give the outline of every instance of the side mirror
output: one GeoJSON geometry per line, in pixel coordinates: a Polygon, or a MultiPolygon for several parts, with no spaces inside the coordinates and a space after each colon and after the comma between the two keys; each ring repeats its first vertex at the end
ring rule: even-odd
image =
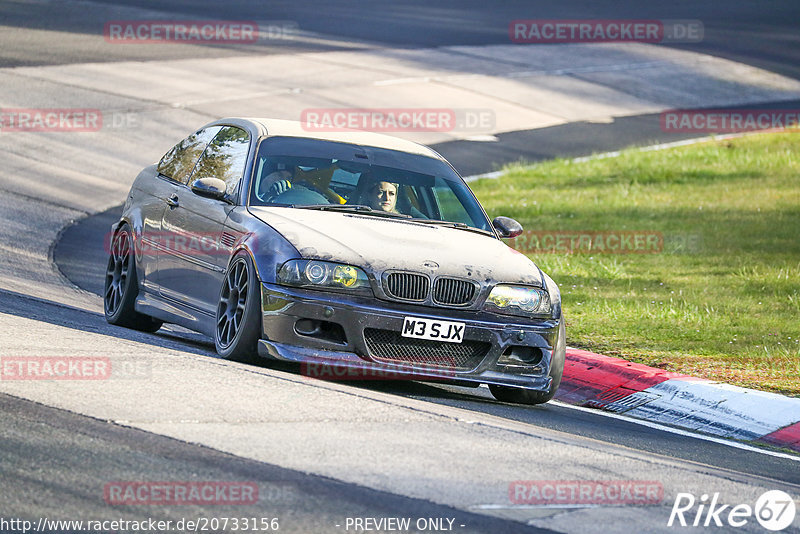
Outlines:
{"type": "Polygon", "coordinates": [[[216,178],[203,178],[193,181],[190,188],[194,193],[200,196],[219,200],[223,200],[226,194],[226,185],[223,180],[216,178]]]}
{"type": "Polygon", "coordinates": [[[493,227],[498,231],[501,238],[512,238],[521,234],[523,230],[522,224],[511,218],[502,216],[497,216],[492,222],[493,227]]]}

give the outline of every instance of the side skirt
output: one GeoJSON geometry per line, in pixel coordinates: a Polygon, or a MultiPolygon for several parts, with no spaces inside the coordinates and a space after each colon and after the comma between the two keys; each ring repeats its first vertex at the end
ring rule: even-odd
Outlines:
{"type": "Polygon", "coordinates": [[[215,317],[205,312],[153,294],[145,291],[140,293],[135,303],[136,311],[156,318],[168,323],[176,324],[208,336],[213,337],[215,330],[215,317]]]}

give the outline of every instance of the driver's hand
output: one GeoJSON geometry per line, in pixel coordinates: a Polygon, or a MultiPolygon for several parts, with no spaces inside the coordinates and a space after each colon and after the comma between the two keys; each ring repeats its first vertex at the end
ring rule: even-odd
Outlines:
{"type": "Polygon", "coordinates": [[[273,197],[281,194],[287,191],[292,187],[290,182],[287,180],[279,180],[270,186],[268,190],[268,197],[273,197]]]}

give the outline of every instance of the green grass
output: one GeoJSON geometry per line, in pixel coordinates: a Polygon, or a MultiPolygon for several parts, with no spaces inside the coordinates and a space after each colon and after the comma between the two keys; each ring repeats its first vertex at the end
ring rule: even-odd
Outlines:
{"type": "Polygon", "coordinates": [[[531,231],[660,232],[663,237],[662,251],[643,254],[614,254],[591,252],[528,254],[538,265],[555,279],[561,289],[570,345],[669,370],[765,390],[800,396],[800,134],[796,133],[764,134],[652,152],[626,151],[620,156],[577,163],[561,159],[527,167],[511,166],[499,180],[481,180],[470,185],[492,217],[503,214],[515,218],[531,231]]]}

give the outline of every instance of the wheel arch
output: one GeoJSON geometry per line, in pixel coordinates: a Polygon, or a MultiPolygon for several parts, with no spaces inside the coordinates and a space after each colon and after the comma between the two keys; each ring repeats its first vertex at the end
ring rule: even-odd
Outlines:
{"type": "Polygon", "coordinates": [[[265,228],[260,228],[244,237],[236,243],[231,252],[226,272],[234,258],[239,252],[244,252],[250,256],[254,266],[260,283],[275,283],[277,279],[277,269],[288,260],[302,258],[300,252],[279,233],[265,224],[265,228]]]}

